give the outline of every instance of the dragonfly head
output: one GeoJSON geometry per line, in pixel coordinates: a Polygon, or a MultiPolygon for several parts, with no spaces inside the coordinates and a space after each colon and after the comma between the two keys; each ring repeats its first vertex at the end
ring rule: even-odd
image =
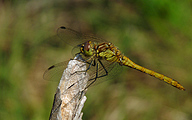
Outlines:
{"type": "Polygon", "coordinates": [[[93,48],[92,50],[93,46],[92,48],[91,44],[92,46],[91,41],[88,41],[82,44],[80,49],[82,53],[86,56],[92,56],[93,54],[93,48]]]}

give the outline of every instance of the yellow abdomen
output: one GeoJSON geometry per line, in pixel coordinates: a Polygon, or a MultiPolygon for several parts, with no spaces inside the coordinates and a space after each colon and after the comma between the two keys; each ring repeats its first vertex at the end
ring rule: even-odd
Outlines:
{"type": "Polygon", "coordinates": [[[164,75],[148,69],[136,64],[130,60],[130,59],[125,56],[123,56],[121,62],[120,60],[120,64],[130,67],[145,73],[155,77],[161,80],[162,80],[167,83],[181,90],[184,90],[185,92],[185,89],[180,83],[173,79],[169,77],[165,76],[164,75]]]}

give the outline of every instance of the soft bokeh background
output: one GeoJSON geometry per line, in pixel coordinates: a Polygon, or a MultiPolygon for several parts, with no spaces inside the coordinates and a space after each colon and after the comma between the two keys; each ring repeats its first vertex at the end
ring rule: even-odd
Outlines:
{"type": "Polygon", "coordinates": [[[103,38],[114,43],[125,55],[138,64],[171,77],[177,80],[185,87],[187,91],[181,91],[150,76],[132,69],[124,67],[123,72],[116,78],[90,88],[87,93],[88,98],[83,109],[83,120],[123,120],[127,119],[132,120],[192,120],[192,63],[192,0],[181,1],[177,0],[148,0],[150,1],[129,0],[125,1],[121,0],[64,0],[66,1],[58,0],[19,0],[1,0],[0,3],[0,102],[0,120],[48,120],[52,105],[55,91],[59,81],[47,81],[42,78],[45,69],[52,65],[72,58],[71,51],[72,47],[66,44],[62,41],[51,39],[56,33],[57,28],[64,26],[74,29],[83,33],[91,33],[103,38]]]}

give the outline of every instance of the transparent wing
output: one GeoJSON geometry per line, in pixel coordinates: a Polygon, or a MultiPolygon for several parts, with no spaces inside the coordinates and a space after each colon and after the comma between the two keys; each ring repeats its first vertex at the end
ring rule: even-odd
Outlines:
{"type": "Polygon", "coordinates": [[[51,66],[45,71],[43,77],[45,80],[54,81],[59,81],[61,79],[62,75],[68,64],[69,60],[67,61],[65,61],[51,66]]]}
{"type": "MultiPolygon", "coordinates": [[[[90,68],[87,72],[89,75],[90,76],[89,79],[87,86],[90,84],[93,84],[90,86],[97,84],[98,84],[109,79],[111,79],[118,76],[121,71],[122,71],[121,67],[122,66],[117,63],[109,62],[105,60],[101,60],[100,59],[101,63],[96,59],[95,60],[96,65],[91,65],[88,63],[86,64],[87,68],[90,67],[90,68]],[[96,79],[95,83],[93,83],[92,82],[95,80],[96,79]],[[97,66],[96,64],[98,64],[98,68],[97,66]],[[103,66],[101,64],[102,62],[103,66]],[[107,71],[108,73],[108,74],[106,73],[107,71]],[[96,75],[97,73],[97,77],[96,75]]],[[[54,81],[59,81],[61,78],[63,73],[66,68],[69,61],[69,60],[51,66],[45,71],[43,77],[45,80],[54,81]]]]}
{"type": "Polygon", "coordinates": [[[88,35],[80,33],[72,29],[65,27],[61,26],[63,27],[58,28],[57,33],[58,37],[65,42],[73,46],[76,46],[85,42],[89,40],[98,42],[102,42],[107,41],[100,38],[96,37],[92,35],[88,35]]]}

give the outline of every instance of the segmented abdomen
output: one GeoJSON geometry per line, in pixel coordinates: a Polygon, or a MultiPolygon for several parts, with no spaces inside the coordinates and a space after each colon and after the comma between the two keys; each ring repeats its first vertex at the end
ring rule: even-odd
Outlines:
{"type": "Polygon", "coordinates": [[[121,62],[120,60],[120,64],[130,67],[145,73],[155,77],[166,82],[167,83],[181,90],[184,90],[185,92],[185,89],[180,83],[173,79],[163,75],[163,74],[158,73],[154,71],[148,69],[136,64],[130,60],[130,59],[125,56],[123,56],[121,62]]]}

